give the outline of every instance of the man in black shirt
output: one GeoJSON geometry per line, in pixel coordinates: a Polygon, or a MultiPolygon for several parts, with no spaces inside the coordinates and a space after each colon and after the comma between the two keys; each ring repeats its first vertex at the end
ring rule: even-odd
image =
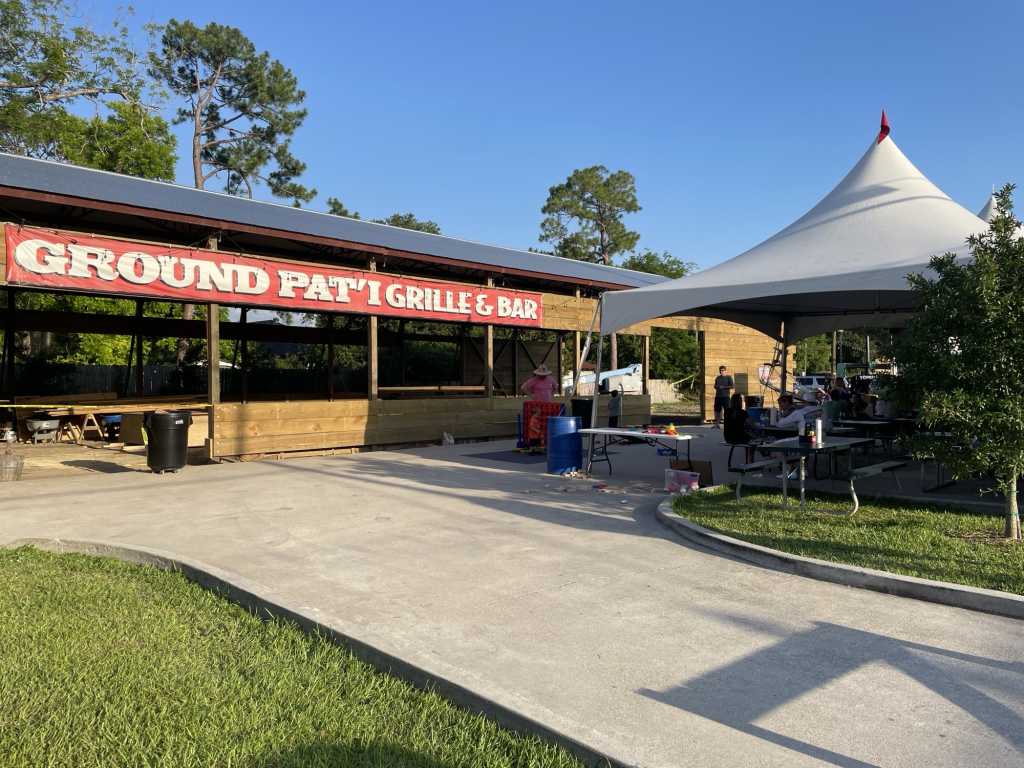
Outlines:
{"type": "Polygon", "coordinates": [[[729,407],[730,394],[735,385],[732,376],[727,374],[727,366],[723,365],[719,367],[719,373],[714,382],[715,395],[714,404],[715,428],[720,425],[724,411],[729,407]]]}

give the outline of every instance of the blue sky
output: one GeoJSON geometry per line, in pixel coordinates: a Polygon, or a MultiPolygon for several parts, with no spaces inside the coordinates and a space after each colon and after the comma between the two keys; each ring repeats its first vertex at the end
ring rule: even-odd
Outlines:
{"type": "MultiPolygon", "coordinates": [[[[134,23],[181,18],[234,25],[294,71],[307,94],[308,118],[293,141],[294,153],[310,166],[303,180],[321,193],[309,207],[322,210],[331,194],[369,218],[406,210],[437,221],[448,235],[513,247],[535,246],[546,190],[577,168],[598,163],[635,174],[642,211],[627,220],[641,235],[640,244],[708,267],[755,244],[805,212],[845,174],[875,137],[881,107],[888,110],[894,139],[919,168],[952,197],[976,212],[994,184],[1022,179],[1020,30],[1024,27],[1024,2],[991,2],[972,10],[968,4],[940,2],[839,3],[571,3],[387,2],[368,3],[228,2],[137,2],[134,23]]],[[[117,3],[79,0],[81,15],[100,22],[111,16],[117,3]]],[[[183,161],[178,180],[187,184],[191,174],[183,161]]]]}

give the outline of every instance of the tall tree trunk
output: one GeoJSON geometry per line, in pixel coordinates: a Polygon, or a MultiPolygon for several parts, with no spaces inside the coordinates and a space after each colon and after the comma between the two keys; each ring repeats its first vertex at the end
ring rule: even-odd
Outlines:
{"type": "Polygon", "coordinates": [[[1018,476],[1016,472],[1011,481],[1007,484],[1006,493],[1006,504],[1004,530],[1004,535],[1007,539],[1016,540],[1021,540],[1021,528],[1018,508],[1017,491],[1018,476]]]}
{"type": "MultiPolygon", "coordinates": [[[[194,186],[198,189],[204,189],[205,183],[203,177],[201,131],[201,114],[198,102],[194,114],[194,130],[192,140],[192,161],[194,177],[194,186]]],[[[176,348],[176,367],[182,368],[190,347],[190,340],[186,338],[178,338],[176,348]]],[[[182,306],[182,320],[194,320],[195,304],[187,303],[182,306]]]]}

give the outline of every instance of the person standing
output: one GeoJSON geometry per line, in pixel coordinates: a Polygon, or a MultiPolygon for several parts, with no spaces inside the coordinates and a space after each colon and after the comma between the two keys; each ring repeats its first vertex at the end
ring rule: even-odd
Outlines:
{"type": "Polygon", "coordinates": [[[719,375],[715,378],[714,385],[715,394],[714,405],[714,427],[718,428],[722,421],[724,411],[729,408],[731,392],[735,385],[732,376],[728,374],[727,366],[721,365],[719,368],[719,375]]]}
{"type": "Polygon", "coordinates": [[[547,436],[547,418],[561,413],[562,405],[554,401],[554,396],[560,387],[549,368],[543,364],[533,371],[533,375],[522,384],[521,391],[529,397],[523,405],[523,435],[525,447],[531,450],[540,450],[545,447],[547,436]]]}
{"type": "Polygon", "coordinates": [[[559,386],[548,367],[543,364],[533,371],[533,375],[524,382],[521,389],[532,400],[540,402],[552,402],[554,394],[558,391],[559,386]]]}
{"type": "Polygon", "coordinates": [[[619,390],[612,390],[608,407],[608,426],[612,428],[618,428],[620,425],[620,420],[622,412],[622,398],[619,390]]]}

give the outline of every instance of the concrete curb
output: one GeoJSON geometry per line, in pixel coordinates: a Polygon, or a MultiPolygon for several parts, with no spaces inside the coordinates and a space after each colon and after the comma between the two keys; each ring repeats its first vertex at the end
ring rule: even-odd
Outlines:
{"type": "Polygon", "coordinates": [[[318,633],[351,651],[356,657],[381,671],[395,676],[419,689],[433,691],[471,713],[484,715],[504,727],[522,734],[536,736],[565,748],[588,765],[606,768],[634,768],[634,764],[620,761],[582,742],[490,698],[327,625],[299,609],[288,608],[275,596],[266,594],[266,588],[241,576],[210,565],[155,549],[109,542],[37,538],[23,538],[0,545],[4,550],[27,546],[54,553],[74,553],[113,558],[128,563],[151,566],[161,570],[179,572],[192,582],[216,592],[260,617],[283,619],[294,623],[307,633],[318,633]]]}
{"type": "Polygon", "coordinates": [[[795,555],[743,541],[702,527],[676,514],[673,510],[673,500],[670,496],[659,504],[656,515],[660,522],[689,541],[718,552],[725,553],[755,564],[807,577],[851,587],[859,588],[1017,619],[1024,619],[1024,597],[998,591],[902,575],[795,555]]]}

